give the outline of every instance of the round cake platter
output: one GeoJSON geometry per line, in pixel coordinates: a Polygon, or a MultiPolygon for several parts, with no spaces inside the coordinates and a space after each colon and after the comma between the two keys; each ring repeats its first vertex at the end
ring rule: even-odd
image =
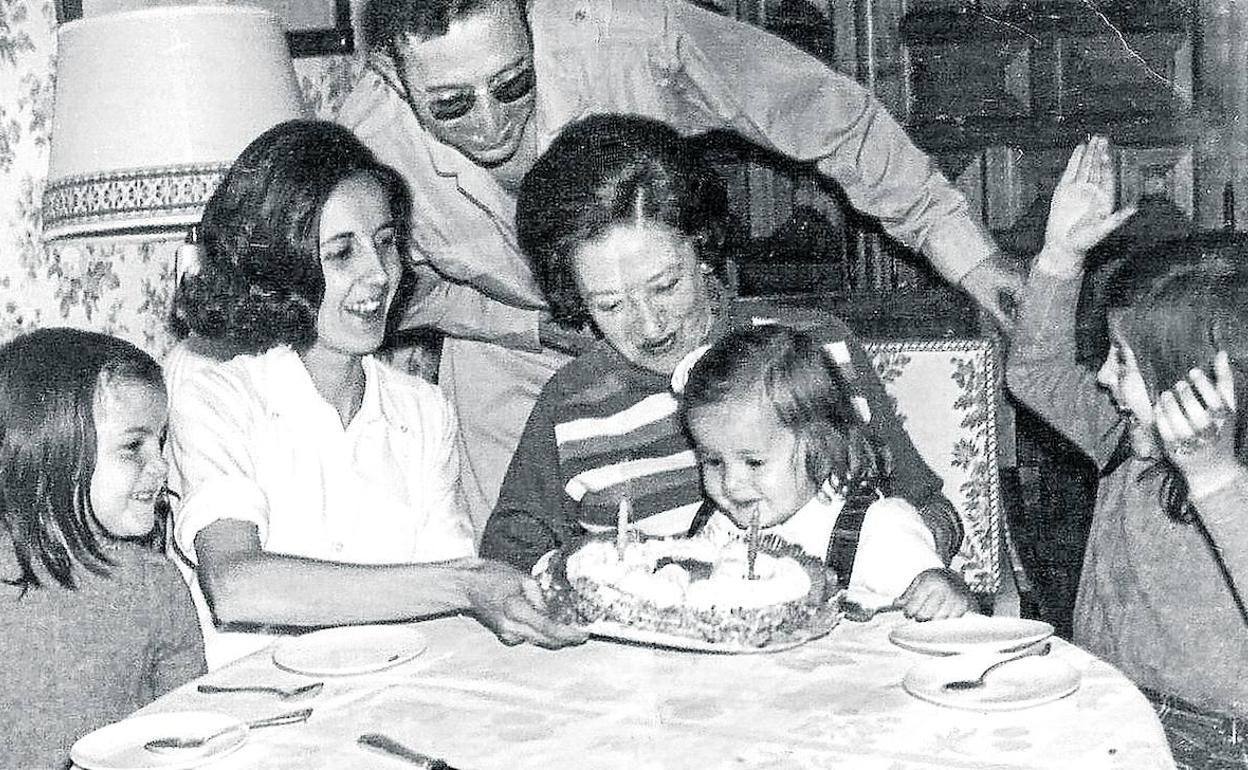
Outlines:
{"type": "Polygon", "coordinates": [[[756,644],[739,641],[713,641],[696,634],[673,633],[603,618],[586,618],[578,609],[576,590],[569,582],[564,571],[567,557],[594,536],[565,545],[563,549],[546,554],[532,570],[554,615],[565,622],[584,626],[593,636],[607,640],[686,651],[725,654],[755,654],[780,652],[800,646],[829,634],[841,620],[840,598],[844,592],[838,591],[820,605],[811,609],[810,617],[800,626],[784,628],[771,634],[765,642],[756,644]]]}
{"type": "Polygon", "coordinates": [[[813,626],[805,633],[795,632],[782,639],[774,639],[761,646],[715,642],[640,628],[605,620],[596,620],[585,626],[590,634],[600,638],[678,650],[724,654],[754,654],[775,653],[795,648],[826,635],[835,627],[836,622],[820,626],[813,626]]]}

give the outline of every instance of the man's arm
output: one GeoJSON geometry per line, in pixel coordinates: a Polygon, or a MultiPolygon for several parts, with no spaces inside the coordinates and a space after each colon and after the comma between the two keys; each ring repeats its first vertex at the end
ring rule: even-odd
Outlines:
{"type": "Polygon", "coordinates": [[[416,287],[409,300],[398,326],[400,331],[428,327],[436,328],[451,336],[488,342],[516,349],[537,352],[543,347],[539,330],[544,313],[539,310],[507,304],[492,298],[469,285],[448,280],[426,263],[415,267],[416,287]]]}
{"type": "Polygon", "coordinates": [[[820,172],[840,185],[855,208],[879,219],[889,233],[907,245],[922,251],[946,280],[957,284],[980,263],[999,251],[984,227],[974,218],[963,195],[953,187],[927,154],[918,149],[886,108],[868,90],[798,48],[756,27],[713,14],[690,4],[669,0],[669,42],[677,59],[686,104],[709,111],[727,126],[756,142],[797,160],[815,163],[820,172]]]}
{"type": "Polygon", "coordinates": [[[805,52],[760,28],[718,15],[683,0],[592,0],[579,4],[575,19],[553,0],[536,0],[531,11],[540,62],[544,45],[553,64],[540,75],[556,82],[555,91],[583,90],[601,80],[599,92],[569,95],[566,110],[640,112],[670,123],[688,135],[724,128],[796,160],[815,163],[820,172],[840,185],[855,208],[879,219],[890,235],[925,254],[944,278],[967,289],[988,309],[999,313],[998,289],[1013,295],[1022,281],[998,260],[999,250],[966,201],[870,92],[805,52]],[[576,62],[554,73],[554,59],[576,62]],[[611,93],[611,83],[621,83],[630,93],[611,93]]]}

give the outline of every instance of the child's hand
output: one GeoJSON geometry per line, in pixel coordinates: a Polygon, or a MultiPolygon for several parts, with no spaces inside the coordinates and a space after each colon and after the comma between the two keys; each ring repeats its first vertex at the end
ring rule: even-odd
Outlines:
{"type": "Polygon", "coordinates": [[[958,617],[966,613],[972,608],[974,601],[969,589],[957,573],[947,568],[932,568],[919,573],[897,601],[904,611],[906,616],[920,621],[958,617]]]}
{"type": "Polygon", "coordinates": [[[1235,453],[1236,409],[1234,378],[1227,353],[1221,350],[1214,359],[1214,382],[1200,369],[1193,369],[1188,376],[1160,395],[1154,409],[1157,430],[1166,454],[1187,480],[1190,495],[1195,496],[1214,490],[1235,477],[1241,467],[1235,453]]]}
{"type": "Polygon", "coordinates": [[[1081,270],[1086,253],[1135,212],[1134,206],[1114,212],[1115,176],[1107,138],[1095,135],[1074,150],[1052,196],[1044,246],[1037,264],[1047,272],[1058,275],[1072,275],[1081,270]]]}

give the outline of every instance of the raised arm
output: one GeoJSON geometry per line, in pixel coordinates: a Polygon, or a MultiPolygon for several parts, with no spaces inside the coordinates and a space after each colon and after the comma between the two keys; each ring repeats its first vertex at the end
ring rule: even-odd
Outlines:
{"type": "Polygon", "coordinates": [[[1075,353],[1075,316],[1086,253],[1135,212],[1132,208],[1114,211],[1114,180],[1107,139],[1096,137],[1075,149],[1053,195],[1043,250],[1036,256],[1022,299],[1017,327],[1007,361],[1007,383],[1014,394],[1103,467],[1121,439],[1122,422],[1107,393],[1097,386],[1094,373],[1077,363],[1075,353]]]}

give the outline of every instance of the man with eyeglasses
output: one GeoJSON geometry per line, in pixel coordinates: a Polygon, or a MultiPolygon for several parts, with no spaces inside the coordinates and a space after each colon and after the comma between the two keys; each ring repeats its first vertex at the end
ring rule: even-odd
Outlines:
{"type": "Polygon", "coordinates": [[[965,201],[876,100],[855,82],[767,32],[679,0],[532,0],[525,9],[522,0],[369,0],[362,17],[370,64],[341,109],[338,118],[410,181],[413,197],[412,239],[421,281],[401,325],[438,327],[446,334],[438,379],[459,411],[465,460],[464,487],[478,535],[488,517],[522,429],[541,386],[577,347],[578,338],[547,322],[543,297],[516,242],[514,193],[522,176],[565,124],[590,113],[623,112],[661,119],[687,135],[724,128],[797,160],[814,161],[819,171],[839,183],[855,207],[880,219],[888,233],[926,254],[942,276],[963,288],[1008,328],[1001,300],[1019,290],[1019,278],[1000,263],[996,247],[965,201]]]}

